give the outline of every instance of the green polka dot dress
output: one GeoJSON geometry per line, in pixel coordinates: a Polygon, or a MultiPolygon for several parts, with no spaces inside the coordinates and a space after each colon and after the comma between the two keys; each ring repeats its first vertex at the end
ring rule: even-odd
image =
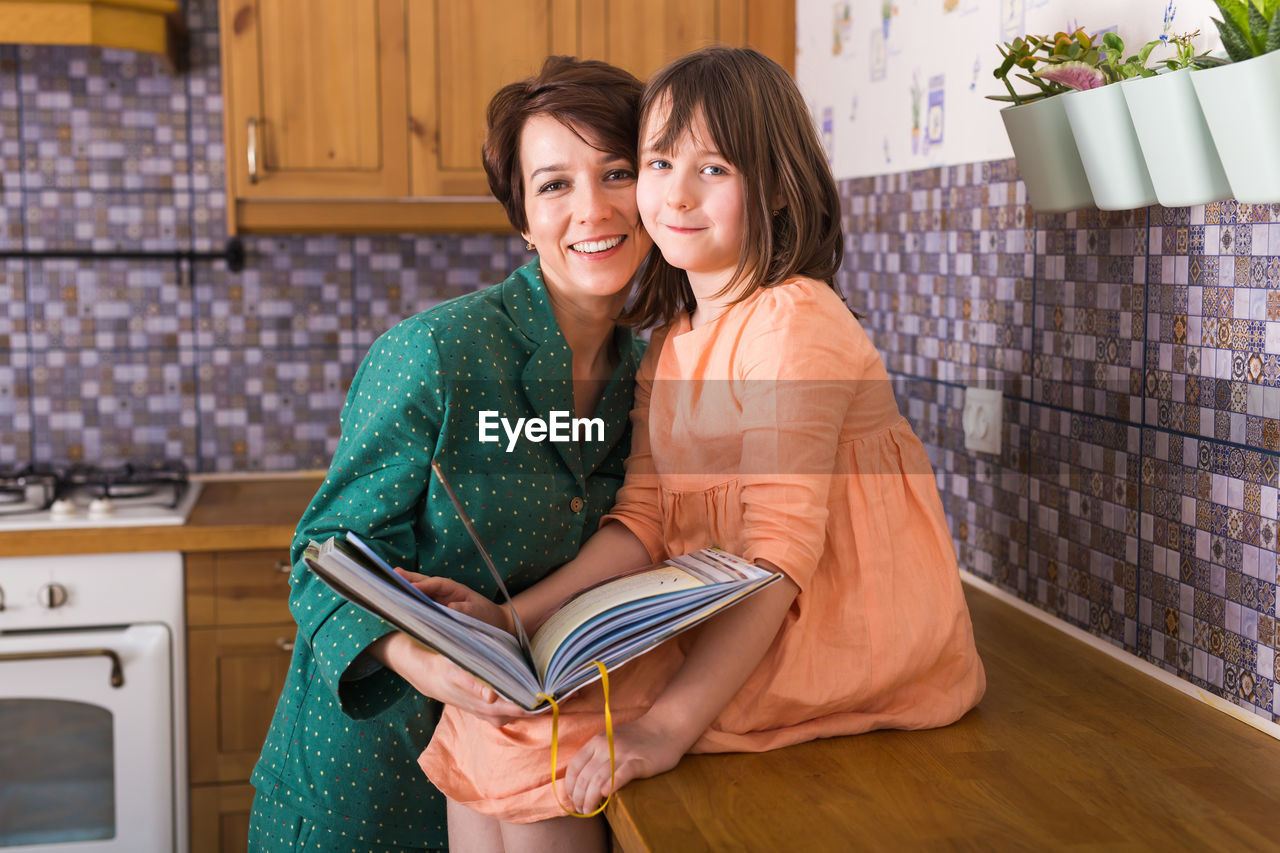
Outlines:
{"type": "Polygon", "coordinates": [[[431,737],[440,710],[388,670],[350,667],[362,650],[393,627],[333,593],[299,561],[305,543],[353,530],[372,543],[391,564],[457,580],[493,597],[495,584],[428,466],[438,458],[512,592],[525,589],[574,556],[612,504],[629,448],[629,409],[643,344],[623,328],[614,333],[620,360],[594,415],[604,423],[579,433],[579,441],[511,441],[500,426],[497,441],[481,441],[481,413],[494,412],[514,425],[518,418],[550,420],[555,412],[574,413],[570,350],[556,323],[536,261],[517,270],[503,284],[455,299],[401,322],[377,340],[357,372],[341,415],[342,434],[328,475],[299,524],[293,547],[294,568],[290,606],[299,630],[291,667],[252,781],[259,793],[254,806],[254,850],[298,849],[297,832],[282,829],[289,815],[306,822],[305,833],[334,849],[444,848],[447,844],[443,798],[427,781],[415,761],[431,737]]]}

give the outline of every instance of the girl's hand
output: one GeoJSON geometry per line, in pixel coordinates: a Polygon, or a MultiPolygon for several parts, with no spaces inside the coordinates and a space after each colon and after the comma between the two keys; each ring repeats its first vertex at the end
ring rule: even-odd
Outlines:
{"type": "Polygon", "coordinates": [[[507,607],[495,603],[465,585],[446,578],[429,576],[396,568],[395,571],[408,581],[416,588],[438,603],[499,628],[510,633],[514,633],[514,625],[507,607]]]}
{"type": "Polygon", "coordinates": [[[685,735],[668,729],[650,716],[643,716],[636,720],[614,728],[615,771],[611,788],[609,750],[606,735],[602,733],[595,736],[576,754],[566,769],[564,788],[570,806],[581,814],[592,812],[613,790],[619,789],[633,779],[649,778],[674,768],[692,744],[685,735]]]}
{"type": "Polygon", "coordinates": [[[394,632],[372,643],[368,650],[371,655],[405,679],[415,689],[423,695],[476,715],[497,727],[529,714],[517,705],[499,697],[497,693],[443,656],[432,651],[401,632],[394,632]]]}

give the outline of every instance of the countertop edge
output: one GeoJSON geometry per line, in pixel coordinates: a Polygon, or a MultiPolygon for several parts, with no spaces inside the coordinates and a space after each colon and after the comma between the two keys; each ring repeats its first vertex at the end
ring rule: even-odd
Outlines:
{"type": "Polygon", "coordinates": [[[320,477],[283,475],[275,479],[250,478],[231,480],[207,481],[187,523],[182,525],[7,531],[0,533],[0,557],[18,557],[106,553],[243,551],[289,548],[299,519],[322,481],[320,477]]]}

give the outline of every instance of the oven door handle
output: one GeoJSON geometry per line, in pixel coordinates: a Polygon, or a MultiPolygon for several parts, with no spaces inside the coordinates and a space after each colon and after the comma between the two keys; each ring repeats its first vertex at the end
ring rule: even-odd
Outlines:
{"type": "Polygon", "coordinates": [[[111,660],[112,664],[110,680],[111,685],[116,688],[122,687],[124,683],[123,668],[119,655],[113,650],[105,648],[55,650],[0,654],[0,661],[39,660],[92,656],[106,656],[111,660]]]}

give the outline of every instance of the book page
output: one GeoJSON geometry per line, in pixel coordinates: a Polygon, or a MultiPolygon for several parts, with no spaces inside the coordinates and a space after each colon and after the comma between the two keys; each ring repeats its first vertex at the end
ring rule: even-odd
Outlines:
{"type": "Polygon", "coordinates": [[[591,619],[628,602],[706,586],[706,582],[673,565],[663,564],[654,568],[627,575],[589,589],[571,599],[559,610],[554,613],[535,634],[532,643],[534,662],[540,676],[544,675],[553,653],[572,632],[591,619]]]}
{"type": "Polygon", "coordinates": [[[311,542],[304,554],[304,559],[313,572],[342,596],[384,619],[467,670],[506,698],[528,710],[543,704],[535,696],[541,689],[540,681],[533,672],[518,641],[511,635],[433,601],[408,584],[373,554],[351,547],[350,543],[331,538],[324,543],[311,542]]]}
{"type": "Polygon", "coordinates": [[[561,674],[546,679],[555,696],[562,699],[599,679],[598,670],[589,661],[599,659],[610,672],[674,636],[700,623],[780,579],[783,574],[775,573],[753,581],[715,585],[704,590],[679,593],[669,597],[682,602],[675,611],[637,631],[626,628],[608,642],[587,653],[575,655],[558,665],[553,661],[552,666],[562,668],[561,674]]]}

